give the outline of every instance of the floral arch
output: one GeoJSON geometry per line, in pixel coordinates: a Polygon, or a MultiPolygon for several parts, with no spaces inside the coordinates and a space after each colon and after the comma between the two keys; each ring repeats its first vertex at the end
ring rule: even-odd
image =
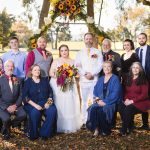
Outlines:
{"type": "Polygon", "coordinates": [[[36,44],[37,40],[40,36],[43,36],[47,34],[47,30],[52,26],[55,21],[56,18],[59,17],[63,17],[66,19],[70,20],[74,20],[74,22],[78,20],[83,20],[88,27],[90,31],[90,32],[94,33],[97,40],[100,45],[102,41],[105,37],[108,37],[108,35],[101,29],[95,26],[93,17],[87,16],[86,11],[84,10],[86,6],[85,1],[86,0],[49,0],[51,5],[51,8],[49,12],[50,16],[51,17],[45,17],[44,20],[45,24],[42,28],[37,30],[36,34],[35,34],[29,39],[28,46],[29,50],[36,48],[36,44]]]}

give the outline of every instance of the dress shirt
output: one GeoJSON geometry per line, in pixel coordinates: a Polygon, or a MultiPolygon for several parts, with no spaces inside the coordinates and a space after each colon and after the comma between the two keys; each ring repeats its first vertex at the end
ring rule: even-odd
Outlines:
{"type": "Polygon", "coordinates": [[[147,45],[142,46],[140,47],[138,55],[140,59],[140,55],[141,49],[143,49],[142,60],[141,65],[142,63],[142,65],[145,70],[145,65],[146,55],[147,49],[147,45]]]}
{"type": "Polygon", "coordinates": [[[6,52],[6,53],[1,56],[3,57],[1,57],[4,63],[8,60],[9,60],[9,59],[13,61],[14,63],[15,69],[14,67],[14,72],[13,74],[18,77],[23,78],[25,77],[25,65],[26,57],[26,53],[18,50],[19,51],[15,52],[11,50],[8,52],[6,52]]]}

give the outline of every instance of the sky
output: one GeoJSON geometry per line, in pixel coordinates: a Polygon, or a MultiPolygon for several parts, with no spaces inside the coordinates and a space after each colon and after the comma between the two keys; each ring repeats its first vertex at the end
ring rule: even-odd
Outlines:
{"type": "MultiPolygon", "coordinates": [[[[116,19],[115,21],[115,17],[118,13],[118,10],[116,9],[115,0],[109,0],[109,3],[107,3],[105,9],[102,10],[101,26],[104,28],[104,31],[110,30],[114,28],[117,24],[116,19]]],[[[25,10],[22,6],[21,1],[23,0],[0,0],[0,13],[5,7],[7,11],[7,12],[16,16],[17,18],[20,14],[21,15],[23,19],[23,13],[25,10]]],[[[87,28],[83,25],[71,25],[70,28],[72,34],[76,37],[78,35],[87,31],[87,28]]],[[[28,26],[34,30],[38,28],[38,25],[37,20],[36,22],[38,15],[37,17],[36,11],[33,11],[32,14],[34,17],[34,21],[33,19],[32,23],[28,26]]],[[[98,21],[99,12],[98,9],[100,8],[100,4],[96,4],[94,7],[97,13],[95,13],[95,22],[97,25],[98,21]]],[[[39,5],[42,5],[43,0],[36,0],[39,5]]]]}

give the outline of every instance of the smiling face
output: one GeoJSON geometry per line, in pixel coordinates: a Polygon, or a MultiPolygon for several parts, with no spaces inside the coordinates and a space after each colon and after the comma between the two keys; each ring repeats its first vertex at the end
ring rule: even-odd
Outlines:
{"type": "Polygon", "coordinates": [[[34,66],[31,72],[33,78],[34,77],[40,77],[40,67],[38,66],[34,66]]]}
{"type": "Polygon", "coordinates": [[[128,52],[132,50],[131,43],[127,41],[125,41],[123,45],[123,49],[127,52],[128,52]]]}
{"type": "Polygon", "coordinates": [[[69,56],[69,51],[67,47],[66,46],[62,46],[59,51],[60,53],[60,57],[64,58],[68,58],[69,56]]]}
{"type": "Polygon", "coordinates": [[[4,66],[4,70],[6,75],[11,76],[13,74],[14,68],[14,63],[11,61],[7,61],[9,62],[6,62],[4,66]]]}
{"type": "Polygon", "coordinates": [[[16,39],[11,39],[9,43],[10,49],[13,49],[18,50],[19,44],[18,40],[16,39]]]}
{"type": "Polygon", "coordinates": [[[111,74],[112,72],[112,67],[111,63],[108,63],[104,62],[103,67],[103,71],[105,75],[107,74],[111,74]]]}
{"type": "Polygon", "coordinates": [[[140,66],[139,65],[135,63],[135,65],[134,63],[131,70],[133,75],[134,76],[138,76],[141,71],[142,71],[140,66]]]}
{"type": "Polygon", "coordinates": [[[85,45],[87,48],[91,48],[93,44],[93,36],[91,34],[87,34],[86,36],[85,34],[84,41],[85,45]]]}
{"type": "Polygon", "coordinates": [[[105,40],[104,40],[102,44],[102,48],[103,52],[107,52],[111,49],[111,45],[109,41],[105,40]]]}
{"type": "Polygon", "coordinates": [[[37,42],[37,44],[38,48],[45,49],[47,44],[47,42],[45,38],[40,37],[37,42]]]}
{"type": "Polygon", "coordinates": [[[142,46],[146,45],[147,39],[147,38],[144,34],[140,34],[138,37],[138,42],[140,46],[142,46]]]}

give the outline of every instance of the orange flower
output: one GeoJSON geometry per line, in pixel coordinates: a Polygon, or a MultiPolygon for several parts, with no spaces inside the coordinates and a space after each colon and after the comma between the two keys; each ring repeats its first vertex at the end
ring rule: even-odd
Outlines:
{"type": "Polygon", "coordinates": [[[37,46],[37,44],[32,44],[31,46],[32,48],[36,48],[37,46]]]}
{"type": "Polygon", "coordinates": [[[72,5],[73,4],[75,3],[75,0],[70,0],[72,5]]]}
{"type": "Polygon", "coordinates": [[[77,10],[77,13],[80,13],[81,11],[81,9],[79,7],[77,10]]]}
{"type": "Polygon", "coordinates": [[[74,11],[76,10],[76,6],[75,5],[71,5],[71,10],[74,11]]]}
{"type": "Polygon", "coordinates": [[[64,6],[61,2],[58,7],[61,11],[62,10],[64,9],[64,6]]]}
{"type": "Polygon", "coordinates": [[[66,12],[66,16],[70,16],[70,12],[66,12]]]}
{"type": "Polygon", "coordinates": [[[71,3],[70,0],[66,0],[66,4],[70,6],[71,3]]]}

